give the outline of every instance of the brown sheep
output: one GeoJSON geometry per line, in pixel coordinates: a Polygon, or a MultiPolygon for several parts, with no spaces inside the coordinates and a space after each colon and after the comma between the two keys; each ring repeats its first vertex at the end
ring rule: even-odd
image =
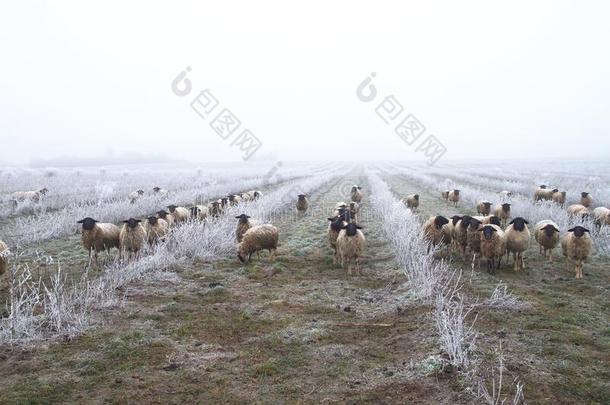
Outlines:
{"type": "Polygon", "coordinates": [[[270,255],[269,257],[270,261],[273,261],[278,245],[279,236],[278,229],[274,226],[270,224],[265,224],[261,225],[257,225],[247,230],[244,234],[242,240],[239,244],[237,250],[238,259],[243,263],[247,260],[250,261],[253,253],[257,253],[261,250],[268,250],[270,255]]]}
{"type": "Polygon", "coordinates": [[[559,241],[559,235],[560,231],[556,223],[550,220],[543,220],[536,223],[534,227],[534,235],[535,239],[540,246],[540,253],[547,257],[547,250],[549,253],[549,262],[553,263],[552,255],[552,251],[557,245],[559,241]]]}
{"type": "Polygon", "coordinates": [[[491,212],[491,202],[487,201],[482,201],[477,204],[476,209],[477,207],[477,213],[483,215],[489,215],[491,212]]]}
{"type": "Polygon", "coordinates": [[[592,196],[587,192],[583,192],[581,193],[580,204],[582,205],[588,208],[589,208],[592,206],[593,202],[592,196]]]}
{"type": "Polygon", "coordinates": [[[348,275],[352,275],[352,260],[354,260],[357,272],[360,272],[360,258],[364,251],[366,240],[361,230],[362,228],[354,223],[349,223],[342,226],[336,241],[337,251],[342,268],[347,266],[348,275]]]}
{"type": "Polygon", "coordinates": [[[87,217],[79,221],[76,223],[82,224],[81,239],[84,247],[89,253],[89,259],[88,266],[91,266],[92,253],[94,257],[96,266],[98,266],[98,252],[105,250],[108,252],[114,247],[118,249],[120,255],[120,230],[116,225],[109,223],[101,223],[94,219],[89,217],[87,217]]]}
{"type": "Polygon", "coordinates": [[[296,208],[299,213],[305,213],[307,210],[309,206],[309,202],[306,194],[299,194],[298,197],[296,204],[296,208]]]}
{"type": "Polygon", "coordinates": [[[510,220],[511,214],[511,204],[509,203],[501,203],[503,204],[498,204],[494,209],[494,216],[499,217],[502,222],[503,225],[507,225],[506,224],[509,218],[510,220]]]}
{"type": "Polygon", "coordinates": [[[567,233],[562,237],[561,242],[563,255],[566,257],[566,268],[572,260],[575,264],[576,279],[580,279],[583,277],[582,272],[583,263],[591,253],[592,243],[589,230],[581,226],[576,226],[573,228],[569,229],[567,233]]]}

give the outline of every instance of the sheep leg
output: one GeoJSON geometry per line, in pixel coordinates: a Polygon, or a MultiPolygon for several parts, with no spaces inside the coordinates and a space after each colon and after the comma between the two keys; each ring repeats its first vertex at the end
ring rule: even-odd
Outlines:
{"type": "Polygon", "coordinates": [[[351,259],[348,259],[347,264],[348,275],[351,276],[352,274],[352,272],[351,259]]]}
{"type": "Polygon", "coordinates": [[[93,250],[91,247],[89,250],[89,255],[87,267],[90,267],[91,266],[93,250]]]}

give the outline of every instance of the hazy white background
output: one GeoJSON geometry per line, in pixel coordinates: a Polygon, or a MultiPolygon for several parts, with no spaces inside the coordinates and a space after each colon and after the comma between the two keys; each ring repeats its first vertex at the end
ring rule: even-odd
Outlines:
{"type": "Polygon", "coordinates": [[[27,164],[33,158],[66,156],[93,157],[141,153],[193,160],[240,160],[240,152],[224,141],[188,107],[190,98],[179,98],[170,91],[171,80],[188,65],[195,90],[209,88],[223,105],[231,109],[264,143],[256,157],[291,159],[411,159],[419,156],[374,114],[374,106],[357,100],[354,89],[372,71],[377,73],[376,85],[382,96],[394,94],[408,112],[415,114],[448,148],[445,160],[498,156],[505,158],[610,157],[610,78],[609,2],[543,1],[506,2],[308,1],[143,2],[17,1],[0,5],[0,164],[27,164]]]}

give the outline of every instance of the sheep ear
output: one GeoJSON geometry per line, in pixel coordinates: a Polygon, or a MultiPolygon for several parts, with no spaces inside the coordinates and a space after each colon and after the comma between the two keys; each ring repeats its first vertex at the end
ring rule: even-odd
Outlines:
{"type": "Polygon", "coordinates": [[[356,228],[359,229],[363,229],[363,227],[358,225],[356,225],[356,228]]]}
{"type": "Polygon", "coordinates": [[[126,223],[129,223],[129,220],[125,220],[122,222],[126,223]]]}
{"type": "Polygon", "coordinates": [[[141,223],[141,220],[140,219],[136,219],[136,220],[137,223],[141,223]]]}
{"type": "Polygon", "coordinates": [[[513,224],[514,222],[514,220],[511,220],[509,224],[513,224]]]}
{"type": "Polygon", "coordinates": [[[334,218],[329,218],[331,217],[327,218],[329,222],[330,221],[334,221],[334,218]]]}
{"type": "Polygon", "coordinates": [[[346,229],[347,227],[347,225],[344,225],[340,228],[342,229],[346,229]]]}
{"type": "Polygon", "coordinates": [[[572,229],[568,229],[567,232],[573,232],[575,228],[570,228],[572,229]]]}
{"type": "Polygon", "coordinates": [[[524,220],[525,225],[526,224],[530,224],[529,223],[527,220],[524,220]]]}
{"type": "Polygon", "coordinates": [[[590,234],[590,231],[588,229],[584,228],[583,227],[584,231],[585,232],[589,232],[590,234]]]}
{"type": "Polygon", "coordinates": [[[236,219],[240,219],[242,217],[240,216],[235,216],[236,219]]]}
{"type": "Polygon", "coordinates": [[[558,228],[553,226],[553,229],[558,232],[560,232],[560,230],[558,228]]]}
{"type": "Polygon", "coordinates": [[[81,225],[84,221],[84,219],[82,220],[77,221],[77,223],[81,223],[81,225]]]}

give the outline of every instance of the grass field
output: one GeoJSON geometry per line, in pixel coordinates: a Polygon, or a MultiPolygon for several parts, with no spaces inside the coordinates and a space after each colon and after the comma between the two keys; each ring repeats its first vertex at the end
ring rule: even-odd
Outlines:
{"type": "MultiPolygon", "coordinates": [[[[383,220],[372,210],[367,175],[366,168],[331,176],[310,191],[310,212],[299,216],[290,208],[270,218],[281,232],[277,260],[270,262],[266,253],[247,265],[240,265],[232,250],[211,259],[182,261],[162,270],[152,271],[120,287],[121,305],[91,308],[92,327],[73,335],[0,346],[0,403],[106,402],[123,403],[324,403],[462,403],[485,402],[474,393],[466,372],[447,367],[432,314],[434,306],[415,297],[402,267],[396,260],[394,247],[386,240],[383,220]],[[358,220],[368,240],[360,274],[350,276],[334,263],[325,234],[334,203],[350,198],[346,192],[351,184],[361,184],[365,195],[358,220]]],[[[472,355],[478,362],[477,372],[489,383],[492,376],[489,370],[497,364],[497,350],[501,346],[505,360],[505,395],[510,397],[514,377],[523,383],[527,403],[610,403],[609,277],[609,258],[597,253],[586,262],[583,280],[574,280],[557,248],[553,267],[543,260],[533,240],[525,256],[525,272],[516,273],[506,264],[492,276],[483,269],[473,269],[453,252],[448,259],[451,267],[462,271],[462,293],[474,308],[466,320],[474,323],[478,336],[472,355]],[[509,291],[523,304],[521,308],[497,309],[478,304],[490,296],[500,281],[506,284],[509,291]]],[[[58,262],[76,280],[86,263],[86,253],[80,245],[79,234],[50,239],[28,247],[22,262],[28,262],[36,276],[49,277],[58,262]]],[[[454,208],[440,199],[439,193],[393,171],[390,166],[381,166],[380,175],[398,199],[410,193],[420,193],[419,217],[423,220],[432,215],[474,214],[474,207],[464,201],[454,208]]],[[[280,183],[264,188],[266,195],[283,188],[280,183]]],[[[104,268],[91,271],[92,278],[104,273],[104,268]]],[[[3,226],[11,226],[12,217],[3,219],[3,226]]],[[[6,300],[8,291],[3,288],[0,294],[6,300]]]]}

